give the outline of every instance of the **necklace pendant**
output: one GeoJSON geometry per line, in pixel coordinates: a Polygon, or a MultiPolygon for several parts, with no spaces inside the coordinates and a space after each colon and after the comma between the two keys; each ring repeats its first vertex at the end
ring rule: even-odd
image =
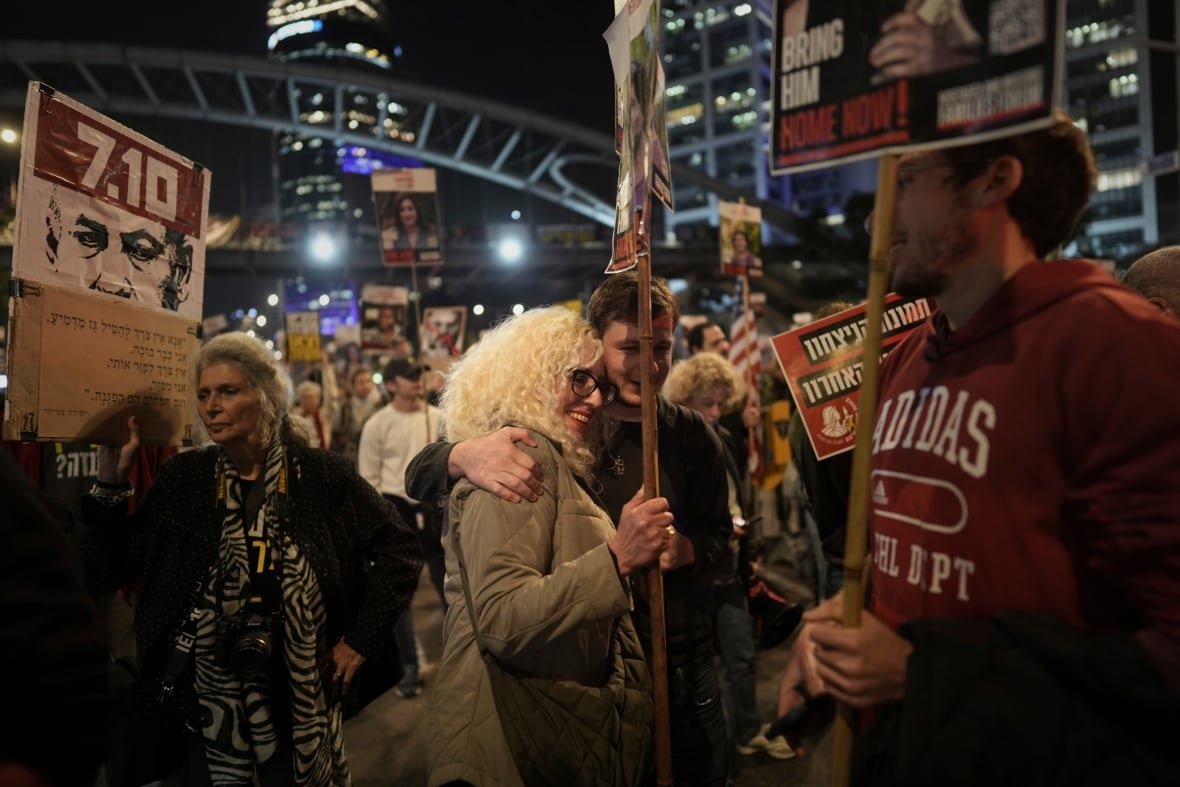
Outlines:
{"type": "Polygon", "coordinates": [[[612,455],[612,465],[608,472],[615,477],[622,477],[625,473],[625,465],[622,457],[612,455]]]}

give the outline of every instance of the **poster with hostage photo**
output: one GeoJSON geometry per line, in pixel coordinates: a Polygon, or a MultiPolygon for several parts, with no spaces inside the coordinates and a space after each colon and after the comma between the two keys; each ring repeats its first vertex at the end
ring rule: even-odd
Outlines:
{"type": "Polygon", "coordinates": [[[32,82],[26,109],[25,130],[26,147],[22,152],[17,238],[14,253],[14,278],[88,291],[199,321],[202,311],[210,173],[203,167],[47,87],[32,82]]]}
{"type": "Polygon", "coordinates": [[[465,306],[448,306],[424,308],[420,337],[420,355],[424,358],[440,359],[434,366],[444,368],[449,365],[449,360],[460,356],[464,349],[466,310],[465,306]]]}
{"type": "Polygon", "coordinates": [[[436,171],[432,168],[415,169],[379,170],[372,173],[371,182],[383,261],[387,265],[426,263],[436,264],[444,262],[440,237],[440,213],[438,203],[436,171]]]}

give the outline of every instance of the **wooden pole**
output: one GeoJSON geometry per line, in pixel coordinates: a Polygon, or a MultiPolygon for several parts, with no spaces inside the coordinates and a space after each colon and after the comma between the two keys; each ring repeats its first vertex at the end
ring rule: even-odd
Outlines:
{"type": "MultiPolygon", "coordinates": [[[[650,191],[648,191],[634,231],[636,236],[638,284],[638,316],[640,363],[645,372],[641,376],[641,427],[643,462],[643,482],[647,500],[659,496],[658,451],[656,421],[656,392],[652,372],[654,365],[654,342],[651,303],[651,248],[648,219],[651,203],[650,191]]],[[[652,649],[651,657],[654,709],[654,736],[656,771],[656,782],[659,787],[672,787],[673,781],[671,754],[669,701],[664,588],[661,570],[658,561],[648,570],[647,577],[652,649]]]]}
{"type": "MultiPolygon", "coordinates": [[[[421,296],[419,291],[416,271],[417,267],[416,261],[411,264],[411,298],[414,303],[414,318],[416,322],[416,334],[418,339],[416,351],[417,362],[420,367],[422,363],[423,341],[422,331],[423,325],[421,310],[421,296]]],[[[429,397],[425,389],[425,380],[423,380],[423,414],[428,443],[433,441],[430,426],[429,397]]]]}
{"type": "MultiPolygon", "coordinates": [[[[864,593],[864,570],[867,551],[868,505],[870,490],[871,442],[874,429],[879,379],[879,365],[884,297],[889,285],[890,241],[892,231],[897,159],[896,154],[887,154],[880,158],[874,208],[869,265],[868,298],[860,391],[845,543],[842,621],[845,627],[859,627],[864,593]]],[[[856,713],[850,706],[839,703],[835,726],[831,780],[832,787],[846,787],[850,781],[853,742],[856,730],[856,713]]]]}

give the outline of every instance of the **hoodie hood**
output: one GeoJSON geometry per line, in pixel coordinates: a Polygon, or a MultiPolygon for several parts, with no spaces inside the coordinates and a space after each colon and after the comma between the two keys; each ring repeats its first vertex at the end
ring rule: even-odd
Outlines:
{"type": "Polygon", "coordinates": [[[1126,288],[1091,260],[1056,260],[1036,262],[1025,266],[1014,276],[1002,284],[973,316],[957,330],[952,331],[943,310],[937,309],[925,327],[927,344],[924,355],[933,362],[1000,332],[1011,330],[1014,325],[1034,317],[1054,304],[1083,290],[1101,295],[1103,290],[1125,292],[1126,288]]]}

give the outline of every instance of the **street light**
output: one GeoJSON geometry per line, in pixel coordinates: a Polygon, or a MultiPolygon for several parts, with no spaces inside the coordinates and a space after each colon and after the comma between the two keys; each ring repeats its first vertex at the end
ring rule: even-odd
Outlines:
{"type": "Polygon", "coordinates": [[[523,252],[523,246],[521,242],[515,238],[508,237],[501,240],[498,245],[498,252],[501,259],[507,263],[515,263],[520,260],[523,252]]]}
{"type": "Polygon", "coordinates": [[[0,132],[0,142],[10,145],[15,144],[19,139],[19,134],[12,128],[4,127],[0,132]]]}
{"type": "Polygon", "coordinates": [[[311,238],[310,249],[312,257],[317,261],[321,263],[328,263],[334,260],[338,251],[337,245],[333,238],[326,232],[318,232],[311,238]]]}

